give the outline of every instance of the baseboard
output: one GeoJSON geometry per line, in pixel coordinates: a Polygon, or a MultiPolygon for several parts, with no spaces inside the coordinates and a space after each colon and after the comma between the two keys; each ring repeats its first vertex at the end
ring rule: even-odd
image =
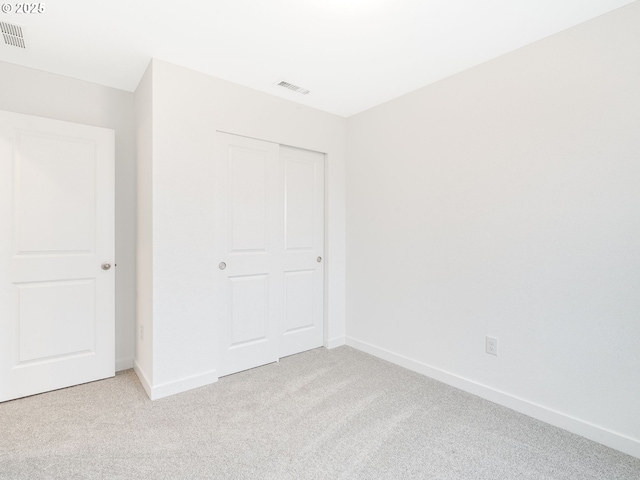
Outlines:
{"type": "Polygon", "coordinates": [[[133,366],[134,370],[143,388],[149,397],[152,398],[152,392],[151,383],[142,370],[136,361],[134,359],[133,366]]]}
{"type": "Polygon", "coordinates": [[[640,441],[624,435],[548,408],[510,394],[481,384],[384,349],[347,336],[346,341],[347,345],[385,360],[478,396],[557,427],[561,428],[640,459],[640,441]]]}
{"type": "Polygon", "coordinates": [[[133,358],[119,358],[121,359],[116,359],[115,366],[115,371],[117,372],[133,368],[134,364],[134,362],[133,358]]]}
{"type": "Polygon", "coordinates": [[[326,344],[326,348],[328,349],[332,349],[340,346],[345,345],[346,337],[342,336],[343,337],[338,337],[331,339],[327,340],[326,344]]]}
{"type": "Polygon", "coordinates": [[[211,384],[218,381],[218,375],[216,370],[212,370],[204,373],[191,376],[181,379],[160,384],[152,387],[150,396],[151,400],[155,400],[211,384]]]}
{"type": "Polygon", "coordinates": [[[141,383],[145,391],[151,400],[155,400],[197,388],[214,383],[218,381],[218,376],[216,370],[211,371],[191,376],[175,381],[168,382],[153,386],[138,364],[134,361],[133,368],[141,383]]]}

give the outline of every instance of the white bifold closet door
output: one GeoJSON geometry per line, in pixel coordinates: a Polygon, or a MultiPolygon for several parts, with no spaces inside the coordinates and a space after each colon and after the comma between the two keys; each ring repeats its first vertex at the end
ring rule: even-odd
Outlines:
{"type": "Polygon", "coordinates": [[[229,134],[217,133],[218,149],[215,161],[216,178],[215,189],[215,222],[216,236],[214,250],[217,263],[214,278],[214,292],[221,353],[219,361],[220,376],[226,375],[276,361],[282,357],[322,346],[323,333],[324,158],[323,154],[229,134]]]}
{"type": "Polygon", "coordinates": [[[12,399],[100,379],[114,375],[114,213],[114,131],[106,129],[7,112],[0,112],[0,288],[0,401],[12,399]]]}

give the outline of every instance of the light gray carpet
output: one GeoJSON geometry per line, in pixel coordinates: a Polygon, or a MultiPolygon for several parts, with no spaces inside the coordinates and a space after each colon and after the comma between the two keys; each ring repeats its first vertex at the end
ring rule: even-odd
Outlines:
{"type": "Polygon", "coordinates": [[[333,350],[320,349],[293,356],[273,364],[221,379],[217,384],[153,402],[148,400],[133,371],[122,372],[115,378],[0,404],[0,478],[5,479],[448,479],[640,479],[639,460],[347,347],[333,350]]]}

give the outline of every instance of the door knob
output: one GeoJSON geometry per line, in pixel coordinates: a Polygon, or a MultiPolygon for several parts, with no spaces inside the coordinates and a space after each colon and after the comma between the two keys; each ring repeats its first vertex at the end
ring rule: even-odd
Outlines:
{"type": "Polygon", "coordinates": [[[101,265],[101,268],[106,271],[110,269],[111,268],[111,264],[106,262],[101,265]]]}
{"type": "Polygon", "coordinates": [[[322,262],[322,258],[323,257],[319,256],[318,255],[317,260],[318,263],[322,262]]]}
{"type": "Polygon", "coordinates": [[[220,270],[224,270],[226,268],[226,264],[225,262],[221,262],[220,264],[219,262],[219,268],[220,270]]]}

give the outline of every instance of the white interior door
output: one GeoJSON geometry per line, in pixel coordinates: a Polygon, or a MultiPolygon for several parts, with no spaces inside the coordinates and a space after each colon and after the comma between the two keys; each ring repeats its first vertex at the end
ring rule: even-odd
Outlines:
{"type": "Polygon", "coordinates": [[[279,356],[283,357],[322,346],[324,334],[323,328],[324,274],[324,154],[290,147],[281,146],[280,158],[284,181],[284,250],[283,259],[284,281],[284,307],[279,356]]]}
{"type": "Polygon", "coordinates": [[[216,156],[215,211],[216,240],[214,250],[217,264],[214,279],[214,292],[220,337],[220,377],[275,361],[284,356],[323,346],[323,297],[324,189],[324,155],[239,136],[218,133],[218,151],[216,156]]]}
{"type": "Polygon", "coordinates": [[[226,375],[276,361],[278,357],[278,337],[281,314],[282,284],[282,244],[281,181],[279,177],[279,145],[227,134],[218,133],[218,154],[216,160],[216,184],[215,225],[216,229],[215,256],[218,263],[214,277],[214,294],[216,299],[221,353],[219,364],[220,376],[226,375]]]}
{"type": "Polygon", "coordinates": [[[109,267],[114,263],[114,133],[110,130],[36,117],[0,111],[0,275],[0,402],[104,378],[114,375],[114,269],[109,267]]]}

